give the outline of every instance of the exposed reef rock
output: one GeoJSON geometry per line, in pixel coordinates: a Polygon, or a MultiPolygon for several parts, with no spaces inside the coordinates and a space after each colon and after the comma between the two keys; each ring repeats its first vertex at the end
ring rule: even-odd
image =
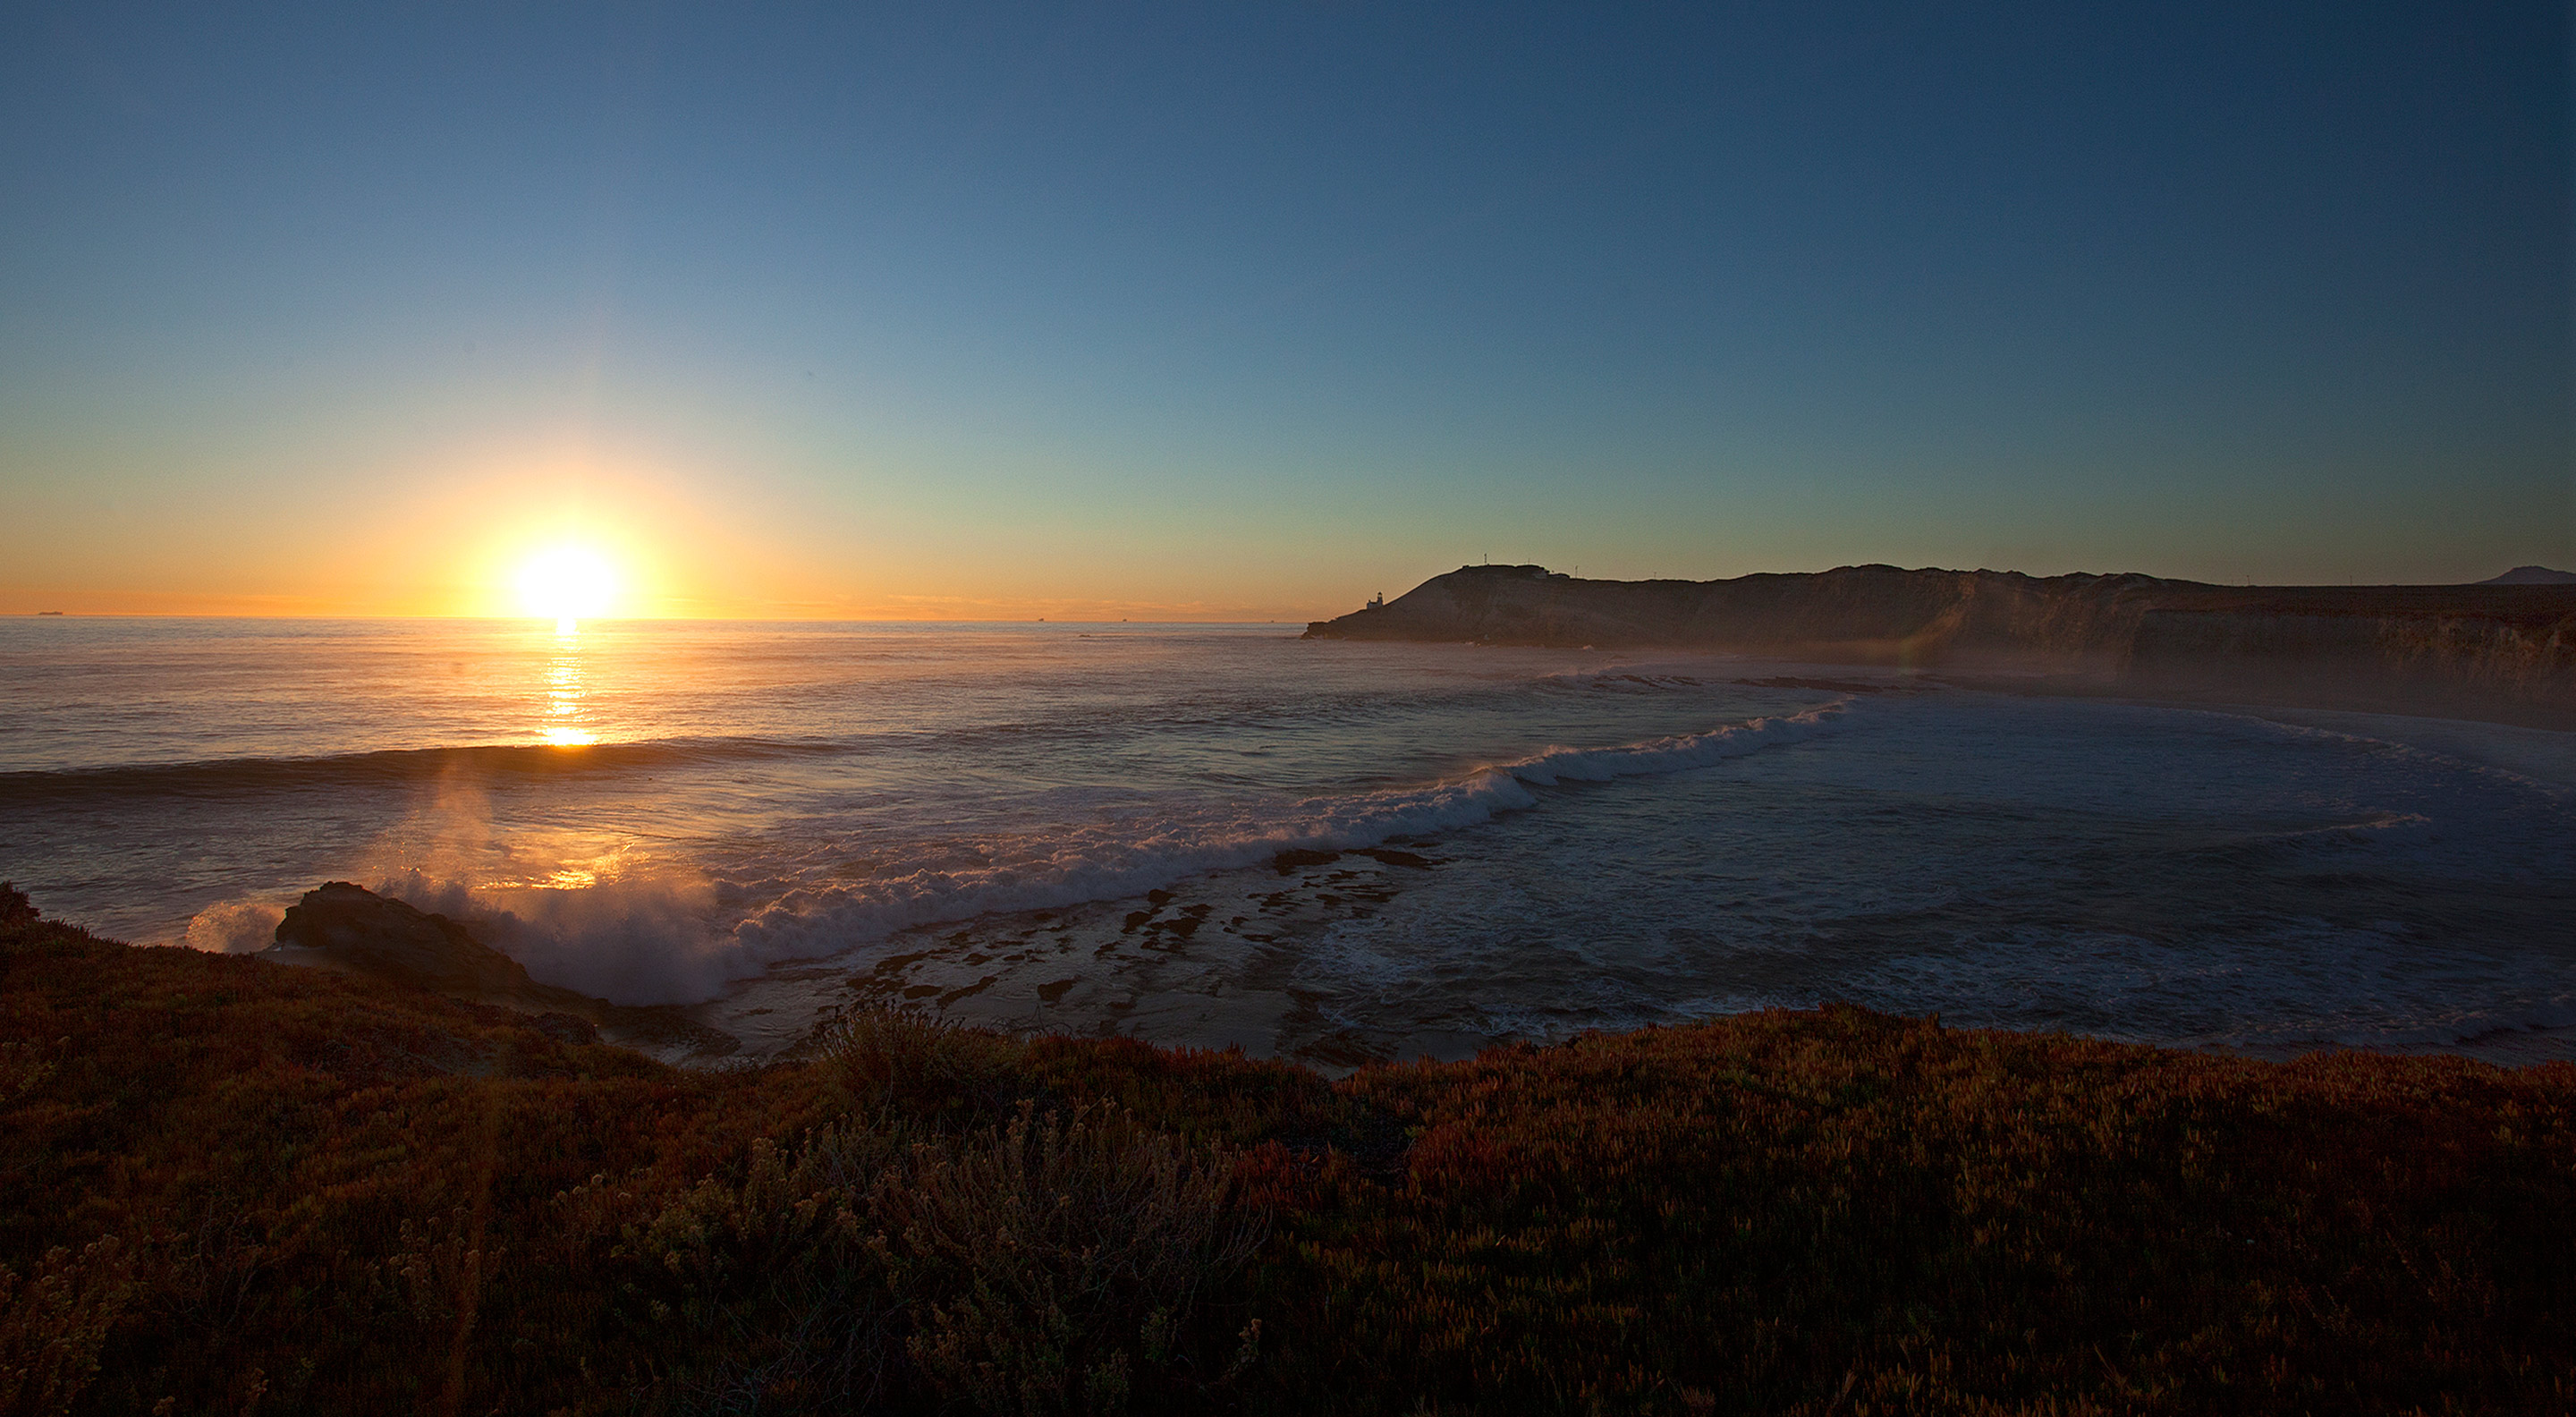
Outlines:
{"type": "Polygon", "coordinates": [[[2158,694],[2475,717],[2564,729],[2576,728],[2576,586],[2548,584],[2348,587],[2230,587],[2128,574],[2031,577],[2016,572],[1913,570],[1871,564],[1811,574],[1761,574],[1708,582],[1582,580],[1524,565],[1460,567],[1390,602],[1309,626],[1306,638],[1724,650],[1813,662],[1891,665],[1961,675],[2005,674],[2061,691],[2158,694]]]}

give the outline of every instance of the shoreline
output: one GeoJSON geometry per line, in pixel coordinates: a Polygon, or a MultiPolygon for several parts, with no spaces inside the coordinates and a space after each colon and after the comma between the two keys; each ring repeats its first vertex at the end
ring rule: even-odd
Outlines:
{"type": "MultiPolygon", "coordinates": [[[[1545,1049],[1676,1028],[1708,1027],[1771,1013],[1857,1007],[1916,1017],[1902,1002],[1809,991],[1778,1002],[1537,1036],[1433,1029],[1374,1036],[1347,1024],[1285,1047],[1278,1031],[1301,1006],[1297,992],[1235,985],[1207,992],[1189,965],[1118,1012],[1115,1032],[1053,1013],[1078,978],[1066,978],[1014,1003],[1020,988],[993,988],[1015,960],[1080,958],[1137,939],[1146,951],[1173,957],[1213,913],[1211,901],[1187,887],[1152,891],[1132,913],[1123,899],[923,926],[890,938],[866,961],[851,956],[779,967],[696,1003],[621,1005],[528,979],[525,970],[479,941],[468,923],[423,913],[407,902],[336,881],[308,894],[288,916],[319,909],[341,922],[328,945],[314,926],[266,950],[231,956],[425,992],[470,1006],[506,1008],[550,1032],[579,1034],[691,1072],[757,1069],[803,1059],[848,1016],[884,1009],[1019,1040],[1076,1036],[1127,1040],[1153,1048],[1234,1052],[1338,1081],[1373,1067],[1464,1064],[1496,1050],[1545,1049]]],[[[2114,1019],[2091,1028],[2018,1024],[1969,1015],[1964,1028],[2279,1063],[2345,1053],[2396,1058],[2456,1058],[2509,1068],[2576,1062],[2576,1023],[2505,1025],[2436,1040],[2358,1042],[2328,1036],[2250,1043],[2141,1035],[2114,1019]]],[[[1288,852],[1270,867],[1279,875],[1264,911],[1338,913],[1392,896],[1404,877],[1446,864],[1413,849],[1288,852]]]]}
{"type": "MultiPolygon", "coordinates": [[[[719,983],[620,992],[625,961],[749,956],[737,927],[770,898],[710,903],[683,893],[701,856],[689,839],[670,846],[664,875],[638,870],[632,882],[576,877],[561,891],[539,891],[555,879],[533,869],[525,875],[470,877],[461,867],[406,875],[349,858],[311,860],[273,842],[265,823],[230,805],[206,820],[239,820],[255,828],[220,880],[243,884],[206,923],[201,942],[251,950],[266,944],[280,906],[317,882],[347,873],[460,919],[520,912],[542,925],[489,936],[535,965],[549,982],[633,1003],[703,1004],[722,990],[723,1003],[692,1013],[757,1055],[790,1048],[828,1007],[880,996],[949,1009],[950,1016],[1010,1029],[1080,1028],[1196,1045],[1231,1043],[1345,1069],[1376,1058],[1465,1057],[1487,1044],[1562,1039],[1575,1030],[1678,1022],[1768,1004],[1799,1006],[1842,997],[1891,1011],[1938,1009],[1955,1018],[2001,1027],[2071,1026],[2094,1036],[2190,1047],[2252,1044],[2271,1057],[2290,1039],[2384,1046],[2525,1059],[2530,1040],[2469,1041],[2490,1023],[2555,1025],[2565,1019],[2557,916],[2566,904],[2559,846],[2570,823],[2565,800],[2442,757],[2415,756],[2273,728],[2274,721],[2385,738],[2504,769],[2558,776],[2562,742],[2541,731],[2412,716],[2379,719],[2336,717],[2322,710],[2247,703],[2235,696],[2180,700],[2092,690],[2065,696],[2066,680],[2046,677],[1911,675],[1927,691],[1935,680],[1959,690],[1946,708],[1937,694],[1885,696],[1883,705],[1926,733],[1857,734],[1835,747],[1760,759],[1741,774],[1767,796],[1739,796],[1735,768],[1612,790],[1583,786],[1598,754],[1612,773],[1663,773],[1664,756],[1627,751],[1724,734],[1700,731],[1760,713],[1780,717],[1864,682],[1902,682],[1896,671],[1798,670],[1690,655],[1451,650],[1433,654],[1398,646],[1288,653],[1267,642],[1228,651],[1278,674],[1349,675],[1355,684],[1383,683],[1378,664],[1438,659],[1440,674],[1498,664],[1515,690],[1513,718],[1426,720],[1472,730],[1423,741],[1485,748],[1483,756],[1452,752],[1413,774],[1368,779],[1288,812],[1264,797],[1245,809],[1220,792],[1173,794],[1172,801],[1213,802],[1211,840],[1309,842],[1303,826],[1394,799],[1411,811],[1420,787],[1521,755],[1515,735],[1524,703],[1575,715],[1577,737],[1530,736],[1528,742],[1612,746],[1569,751],[1587,763],[1570,786],[1535,772],[1529,792],[1548,810],[1526,816],[1494,808],[1492,830],[1452,831],[1456,816],[1422,829],[1431,846],[1397,843],[1405,856],[1458,857],[1453,869],[1426,875],[1423,862],[1359,852],[1284,869],[1273,859],[1244,858],[1222,878],[1206,874],[1199,837],[1172,834],[1167,816],[1148,806],[1099,833],[1098,860],[1146,863],[1133,877],[1046,879],[1042,913],[979,878],[907,916],[875,908],[880,895],[908,909],[915,857],[886,852],[881,877],[848,888],[861,909],[781,908],[774,919],[805,931],[822,958],[810,966],[760,963],[758,988],[736,986],[751,964],[728,964],[719,983]],[[2193,775],[2195,797],[2173,797],[2215,828],[2214,870],[2193,875],[2194,888],[2145,881],[2140,889],[2172,903],[2160,912],[2130,910],[2132,840],[2162,849],[2157,824],[2176,774],[2193,775]],[[2295,802],[2275,802],[2281,822],[2326,832],[2315,863],[2305,845],[2283,856],[2285,877],[2232,851],[2233,832],[2272,824],[2248,817],[2251,786],[2278,761],[2280,780],[2351,800],[2351,815],[2305,815],[2295,802]],[[1645,848],[1687,842],[1695,821],[1746,833],[1739,840],[1671,849],[1695,874],[1663,887],[1640,874],[1633,889],[1542,888],[1528,899],[1563,906],[1488,918],[1479,902],[1521,899],[1515,882],[1552,882],[1551,850],[1602,863],[1587,879],[1621,879],[1645,848]],[[1817,850],[1785,855],[1771,843],[1795,842],[1809,825],[1839,841],[1878,841],[1873,820],[1952,820],[1956,829],[1909,838],[1892,828],[1883,847],[1837,851],[1827,871],[1817,850]],[[1837,800],[1774,785],[1808,781],[1862,783],[1890,808],[1846,831],[1819,809],[1837,800]],[[1896,924],[1894,915],[1844,918],[1846,902],[1870,894],[1891,862],[1904,862],[1910,902],[1932,902],[1896,924]],[[617,919],[638,902],[653,909],[677,900],[666,937],[675,948],[649,957],[617,919]],[[2012,811],[1948,819],[1949,797],[1925,797],[1914,763],[1938,761],[1946,793],[2011,800],[2012,811]],[[1659,688],[1581,667],[1652,658],[1696,661],[1667,669],[1677,683],[1659,688]],[[1732,909],[1732,898],[1694,894],[1713,880],[1740,894],[1762,890],[1766,881],[1810,881],[1811,890],[1782,890],[1768,909],[1732,909]],[[2444,792],[2448,810],[2422,807],[2443,829],[2343,830],[2350,823],[2406,822],[2422,791],[2444,792]],[[2500,859],[2547,888],[2471,900],[2500,859]],[[2054,861],[2067,836],[2029,827],[2044,815],[2098,848],[2082,871],[2054,861]],[[1976,889],[1945,914],[1933,892],[1975,881],[2036,888],[1989,898],[1976,889]],[[2039,698],[1983,697],[1989,691],[2160,705],[2151,711],[2047,705],[2039,698]],[[1836,692],[1752,694],[1724,686],[1731,679],[1836,692]],[[2225,777],[2194,767],[2212,743],[2235,755],[2225,777]],[[2064,785],[2099,794],[2112,814],[2090,813],[2064,785]],[[517,894],[474,895],[476,881],[502,880],[517,894]],[[2389,844],[2359,856],[2342,849],[2346,839],[2389,844]],[[2493,848],[2462,855],[2455,843],[2462,833],[2493,848]],[[2473,955],[2488,962],[2458,973],[2446,965],[2473,955]],[[1742,826],[1754,806],[1765,812],[1759,832],[1742,826]],[[2311,916],[2337,922],[2330,933],[2306,929],[2311,916]],[[1576,671],[1561,694],[1553,682],[1565,664],[1576,671]],[[1949,844],[1976,830],[1975,853],[1949,844]],[[1980,721],[2017,725],[2012,733],[1991,733],[1980,721]],[[2366,956],[2373,967],[2352,972],[2341,965],[2366,956]],[[2266,922],[2256,934],[2236,929],[2245,920],[2266,922]],[[2402,933],[2380,928],[2387,919],[2403,920],[2402,933]],[[2007,913],[1995,900],[2030,908],[2007,913]]],[[[496,825],[514,844],[521,809],[591,785],[492,762],[488,748],[465,754],[402,751],[401,773],[366,807],[382,838],[443,842],[445,797],[423,809],[434,776],[494,777],[518,796],[496,825]]],[[[67,828],[57,835],[66,849],[41,862],[25,858],[52,885],[97,877],[141,900],[180,895],[197,879],[158,860],[78,855],[82,839],[67,828]]],[[[360,757],[299,778],[253,762],[243,793],[267,817],[268,792],[299,810],[336,805],[345,782],[386,778],[384,763],[360,757]]],[[[45,903],[127,939],[173,940],[100,887],[80,896],[65,890],[45,903]]],[[[662,802],[651,757],[627,765],[613,744],[564,758],[619,767],[600,778],[600,801],[662,802]]],[[[145,784],[154,795],[115,805],[158,835],[157,803],[194,805],[202,784],[184,775],[145,784]]],[[[1225,728],[1221,747],[1267,747],[1265,726],[1225,728]]],[[[761,865],[806,846],[791,832],[762,847],[761,865]]],[[[720,785],[743,775],[728,765],[701,780],[720,785]]],[[[183,922],[201,902],[184,901],[163,916],[183,922]]],[[[1258,761],[1245,766],[1246,779],[1280,769],[1258,761]]],[[[1856,726],[1876,717],[1862,703],[1850,718],[1856,726]]],[[[1407,749],[1405,737],[1389,734],[1380,748],[1407,749]]],[[[675,1029],[672,1047],[700,1051],[675,1029]]],[[[553,762],[553,750],[511,750],[553,762]]],[[[841,774],[835,765],[812,778],[825,783],[841,774]]],[[[46,810],[78,806],[69,795],[46,810]]]]}
{"type": "MultiPolygon", "coordinates": [[[[1380,903],[1434,863],[1435,848],[1382,846],[1296,856],[1257,872],[1267,888],[1257,908],[1204,886],[1225,872],[1132,897],[939,921],[901,931],[843,965],[841,956],[780,966],[694,1002],[623,1008],[597,1003],[581,1011],[620,1041],[676,1066],[719,1067],[792,1054],[812,1025],[848,1003],[931,1004],[962,1023],[1039,1034],[1067,990],[1136,993],[1131,1003],[1097,1005],[1114,1013],[1119,1032],[1166,1046],[1244,1046],[1271,1057],[1255,1040],[1292,1016],[1304,1025],[1313,1006],[1293,987],[1228,975],[1220,987],[1203,987],[1197,976],[1222,973],[1207,953],[1253,949],[1234,938],[1240,926],[1255,943],[1289,925],[1317,926],[1380,903]],[[1019,977],[1066,952],[1083,962],[1124,950],[1125,974],[1077,963],[1019,977]]],[[[1841,678],[1795,679],[1802,688],[1863,690],[1908,682],[2020,698],[2095,700],[2188,712],[2221,713],[2386,741],[2565,788],[2576,787],[2576,735],[2477,721],[2089,691],[2067,693],[2064,680],[1924,674],[1903,677],[1846,666],[1808,665],[1841,678]]],[[[2518,1066],[2565,1056],[2566,1028],[2512,1028],[2434,1042],[2199,1042],[2182,1033],[2138,1034],[2121,1029],[2122,1020],[2088,1016],[2082,1037],[2277,1061],[2340,1048],[2394,1056],[2459,1056],[2518,1066]]],[[[1555,1031],[1368,1034],[1348,1026],[1337,1037],[1308,1027],[1296,1047],[1279,1042],[1276,1055],[1334,1078],[1368,1065],[1425,1056],[1454,1063],[1493,1046],[1543,1046],[1569,1035],[1555,1031]]],[[[1820,1004],[1849,995],[1830,988],[1773,995],[1787,1007],[1820,1004]]],[[[1902,997],[1864,995],[1873,1007],[1904,1009],[1902,997]]],[[[1665,1018],[1669,1025],[1731,1016],[1707,1013],[1665,1018]]],[[[1985,1016],[1990,1027],[2016,1026],[2008,1011],[1985,1016]]]]}

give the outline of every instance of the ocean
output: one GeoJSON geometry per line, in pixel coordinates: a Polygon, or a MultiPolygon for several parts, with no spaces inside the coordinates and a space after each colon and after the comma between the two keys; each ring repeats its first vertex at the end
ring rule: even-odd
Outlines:
{"type": "Polygon", "coordinates": [[[0,868],[47,913],[135,943],[256,951],[301,891],[344,878],[468,921],[542,980],[625,1004],[666,1005],[738,1041],[731,1062],[777,1055],[850,1006],[885,1000],[979,1024],[1244,1050],[1333,1068],[1835,1000],[1947,1021],[2285,1056],[2328,1045],[2458,1052],[2514,1064],[2576,1055],[2576,735],[2439,720],[2231,711],[1979,691],[1899,673],[1665,652],[1302,641],[1286,626],[624,622],[187,620],[46,618],[0,620],[0,868]]]}

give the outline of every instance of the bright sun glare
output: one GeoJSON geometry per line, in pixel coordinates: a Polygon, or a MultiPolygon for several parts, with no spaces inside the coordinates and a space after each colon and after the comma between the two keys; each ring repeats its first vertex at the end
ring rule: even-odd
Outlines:
{"type": "Polygon", "coordinates": [[[516,581],[524,608],[532,615],[555,618],[559,634],[575,632],[578,619],[598,616],[607,610],[616,592],[618,579],[614,568],[596,552],[584,546],[561,545],[540,552],[525,562],[516,581]]]}

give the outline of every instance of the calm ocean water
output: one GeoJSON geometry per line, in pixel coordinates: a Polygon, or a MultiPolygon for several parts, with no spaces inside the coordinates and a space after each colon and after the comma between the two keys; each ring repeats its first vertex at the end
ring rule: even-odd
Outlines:
{"type": "Polygon", "coordinates": [[[999,1025],[1244,1048],[1332,1065],[1838,999],[1951,1021],[2282,1053],[2328,1044],[2461,1050],[2512,1062],[2576,1055],[2576,734],[2323,714],[2293,724],[2237,713],[1975,693],[1871,673],[1708,656],[1297,641],[1292,627],[619,623],[562,635],[534,622],[95,620],[0,621],[0,868],[50,913],[131,941],[256,950],[303,889],[344,877],[481,924],[539,978],[626,1003],[675,1003],[762,1056],[856,999],[887,998],[999,1025]]]}

